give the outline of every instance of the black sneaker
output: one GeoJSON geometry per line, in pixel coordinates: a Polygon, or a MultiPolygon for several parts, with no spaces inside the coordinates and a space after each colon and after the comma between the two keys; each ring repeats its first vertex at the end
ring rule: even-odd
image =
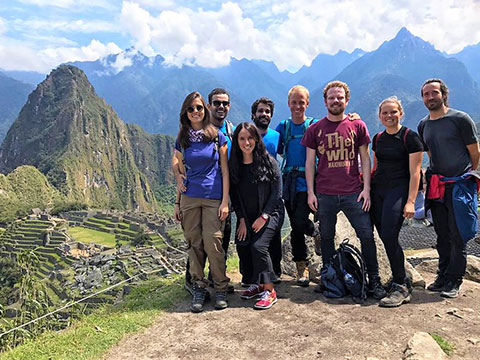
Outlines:
{"type": "Polygon", "coordinates": [[[427,290],[435,292],[441,292],[443,291],[446,284],[446,280],[445,277],[438,275],[433,283],[430,284],[427,288],[427,290]]]}
{"type": "Polygon", "coordinates": [[[372,276],[369,283],[368,289],[368,293],[372,296],[377,300],[379,300],[383,298],[387,295],[386,291],[382,285],[380,281],[380,277],[378,276],[372,276]]]}
{"type": "Polygon", "coordinates": [[[460,283],[462,282],[451,280],[450,280],[446,282],[444,287],[443,290],[440,295],[443,297],[448,298],[454,298],[458,297],[459,292],[460,288],[460,283]]]}
{"type": "Polygon", "coordinates": [[[190,309],[193,313],[198,313],[203,311],[203,306],[205,301],[207,290],[199,287],[195,285],[193,287],[193,294],[192,301],[190,309]]]}
{"type": "Polygon", "coordinates": [[[396,283],[392,283],[390,290],[387,296],[381,299],[379,303],[379,307],[397,307],[405,303],[409,303],[411,299],[410,292],[406,284],[401,285],[396,283]]]}
{"type": "Polygon", "coordinates": [[[227,292],[225,291],[217,291],[216,293],[215,304],[215,308],[216,310],[220,310],[224,309],[228,307],[227,298],[227,292]]]}

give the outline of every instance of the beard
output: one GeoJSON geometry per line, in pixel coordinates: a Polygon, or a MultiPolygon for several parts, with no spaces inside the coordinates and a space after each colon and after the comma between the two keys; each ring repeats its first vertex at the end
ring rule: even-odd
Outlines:
{"type": "Polygon", "coordinates": [[[328,112],[333,115],[338,115],[342,114],[345,110],[345,106],[337,105],[339,106],[329,106],[328,108],[328,112]]]}
{"type": "Polygon", "coordinates": [[[441,109],[443,105],[443,100],[441,100],[435,99],[424,103],[427,108],[431,111],[435,111],[441,109]]]}
{"type": "Polygon", "coordinates": [[[271,121],[265,118],[255,118],[254,120],[254,124],[258,127],[257,128],[265,130],[266,129],[267,129],[271,121]]]}

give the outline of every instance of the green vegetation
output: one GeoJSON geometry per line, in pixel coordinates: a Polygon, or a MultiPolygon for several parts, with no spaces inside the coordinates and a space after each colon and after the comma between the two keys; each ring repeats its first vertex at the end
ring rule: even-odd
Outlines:
{"type": "Polygon", "coordinates": [[[186,294],[181,285],[184,278],[177,276],[172,279],[166,279],[150,280],[132,289],[131,293],[127,296],[124,304],[116,307],[110,306],[100,309],[94,313],[83,317],[75,322],[72,327],[60,333],[50,331],[41,335],[36,339],[3,354],[1,360],[33,359],[40,360],[45,359],[78,360],[95,359],[100,357],[114,345],[126,334],[134,333],[152,324],[156,317],[176,303],[186,298],[186,294]]]}
{"type": "Polygon", "coordinates": [[[13,288],[15,284],[17,284],[20,279],[22,275],[22,270],[15,260],[8,258],[0,258],[0,304],[7,304],[7,301],[10,295],[14,290],[13,288]]]}
{"type": "Polygon", "coordinates": [[[89,243],[94,242],[98,244],[103,245],[110,247],[115,247],[116,244],[115,239],[115,234],[107,233],[100,231],[86,228],[84,227],[78,226],[76,227],[72,227],[67,230],[67,233],[77,241],[85,243],[89,243]]]}
{"type": "Polygon", "coordinates": [[[446,354],[449,355],[451,355],[454,349],[454,346],[451,344],[445,339],[439,335],[435,333],[430,333],[430,334],[432,337],[446,354]]]}

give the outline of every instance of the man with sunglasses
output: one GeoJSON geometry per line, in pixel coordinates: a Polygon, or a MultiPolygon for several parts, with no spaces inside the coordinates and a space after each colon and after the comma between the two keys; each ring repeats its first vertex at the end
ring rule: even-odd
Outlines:
{"type": "MultiPolygon", "coordinates": [[[[228,155],[230,155],[231,143],[233,133],[235,129],[232,123],[226,119],[230,108],[230,95],[225,89],[219,88],[214,88],[209,94],[207,107],[211,115],[210,119],[213,125],[219,129],[226,136],[228,151],[228,155]]],[[[222,246],[225,252],[226,257],[231,236],[231,217],[230,212],[226,219],[223,236],[223,242],[222,246]]],[[[184,175],[179,172],[178,161],[174,155],[172,161],[172,166],[177,183],[177,187],[182,185],[184,180],[184,175]]],[[[189,262],[187,258],[185,281],[184,287],[189,293],[193,293],[191,277],[189,270],[189,262]]],[[[232,285],[229,285],[228,290],[229,293],[233,293],[234,289],[232,285]]],[[[209,273],[209,280],[211,277],[209,273]]]]}

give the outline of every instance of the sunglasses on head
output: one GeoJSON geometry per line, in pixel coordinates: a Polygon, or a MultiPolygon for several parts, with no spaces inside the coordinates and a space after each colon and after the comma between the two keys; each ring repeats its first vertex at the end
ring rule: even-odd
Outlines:
{"type": "Polygon", "coordinates": [[[195,110],[199,112],[203,111],[204,107],[201,105],[196,105],[195,107],[191,106],[187,108],[187,112],[189,113],[193,113],[195,110]]]}
{"type": "Polygon", "coordinates": [[[223,105],[225,107],[229,106],[230,104],[230,102],[228,101],[223,101],[215,100],[212,102],[215,107],[220,107],[218,106],[223,105]]]}

